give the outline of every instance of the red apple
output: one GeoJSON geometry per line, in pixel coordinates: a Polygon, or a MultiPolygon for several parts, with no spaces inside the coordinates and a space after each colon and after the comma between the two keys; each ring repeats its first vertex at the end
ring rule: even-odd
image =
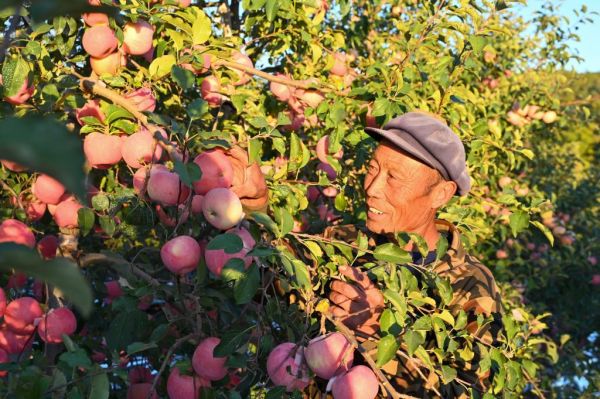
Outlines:
{"type": "Polygon", "coordinates": [[[341,53],[334,53],[333,57],[334,59],[334,63],[330,71],[333,75],[344,77],[348,72],[348,69],[346,63],[346,55],[341,53]]]}
{"type": "Polygon", "coordinates": [[[93,132],[85,136],[83,147],[86,158],[88,162],[93,168],[104,169],[116,164],[121,160],[122,156],[121,145],[122,147],[122,139],[118,136],[105,134],[97,132],[93,132]]]}
{"type": "Polygon", "coordinates": [[[75,316],[71,310],[67,308],[61,307],[62,308],[51,309],[47,314],[43,316],[37,327],[39,336],[44,342],[57,344],[63,342],[62,334],[69,336],[73,334],[77,327],[77,322],[75,316]]]}
{"type": "Polygon", "coordinates": [[[272,350],[267,359],[267,373],[274,384],[278,386],[284,386],[289,393],[297,389],[302,390],[309,385],[308,372],[303,357],[303,348],[291,342],[287,342],[279,345],[272,350]]]}
{"type": "Polygon", "coordinates": [[[6,160],[0,160],[0,162],[3,166],[11,171],[16,172],[22,172],[27,170],[27,168],[23,166],[18,164],[18,163],[6,160]]]}
{"type": "Polygon", "coordinates": [[[65,187],[59,182],[53,178],[44,174],[40,174],[32,185],[32,192],[38,199],[47,204],[57,204],[60,202],[61,198],[65,192],[65,187]]]}
{"type": "Polygon", "coordinates": [[[107,15],[103,13],[97,13],[93,12],[95,13],[86,13],[82,14],[82,17],[85,23],[89,26],[105,25],[108,26],[109,24],[109,19],[107,15]]]}
{"type": "Polygon", "coordinates": [[[137,384],[132,384],[128,387],[127,394],[127,399],[159,399],[158,395],[154,389],[152,389],[152,383],[135,383],[137,384]]]}
{"type": "Polygon", "coordinates": [[[221,230],[226,230],[234,226],[241,221],[244,215],[242,205],[238,196],[232,190],[225,188],[214,188],[205,195],[203,201],[203,213],[206,220],[213,226],[221,230]]]}
{"type": "Polygon", "coordinates": [[[0,225],[0,243],[8,242],[12,242],[23,245],[27,246],[30,248],[36,247],[35,246],[36,241],[33,233],[27,225],[15,219],[5,219],[0,225]]]}
{"type": "Polygon", "coordinates": [[[183,184],[180,179],[178,174],[168,171],[159,171],[151,173],[148,182],[147,191],[149,198],[166,206],[180,204],[186,201],[190,194],[190,188],[183,184]]]}
{"type": "Polygon", "coordinates": [[[138,111],[143,112],[154,112],[156,105],[156,100],[151,90],[147,87],[143,87],[131,92],[124,95],[124,97],[130,101],[135,107],[138,111]]]}
{"type": "MultiPolygon", "coordinates": [[[[252,60],[248,56],[237,51],[234,51],[231,56],[231,61],[248,67],[253,68],[254,66],[252,60]]],[[[242,71],[237,69],[233,69],[238,76],[238,80],[233,83],[236,86],[245,84],[251,80],[252,76],[251,74],[242,71]]]]}
{"type": "Polygon", "coordinates": [[[59,203],[56,208],[53,216],[54,220],[59,227],[70,228],[76,228],[78,225],[78,210],[84,207],[77,201],[71,197],[59,203]]]}
{"type": "Polygon", "coordinates": [[[35,319],[42,317],[43,313],[39,303],[34,298],[26,297],[22,297],[12,301],[7,305],[4,316],[5,324],[14,332],[18,334],[31,334],[35,329],[34,323],[35,319]]]}
{"type": "Polygon", "coordinates": [[[7,303],[6,295],[4,290],[0,287],[0,317],[3,317],[6,309],[7,303]]]}
{"type": "Polygon", "coordinates": [[[6,352],[10,355],[20,354],[26,347],[32,343],[31,337],[31,333],[25,334],[18,334],[13,331],[4,324],[0,329],[0,348],[6,352]]]}
{"type": "Polygon", "coordinates": [[[253,260],[251,256],[246,256],[254,247],[256,243],[254,239],[248,231],[242,227],[229,229],[225,234],[235,234],[242,240],[243,246],[239,252],[233,253],[227,253],[222,249],[207,249],[205,252],[205,259],[207,267],[211,272],[217,276],[221,276],[223,269],[228,261],[234,258],[241,259],[244,261],[245,269],[249,268],[253,260]]]}
{"type": "MultiPolygon", "coordinates": [[[[329,154],[329,135],[324,135],[326,136],[321,137],[317,143],[316,147],[316,151],[318,159],[322,162],[328,164],[329,162],[327,158],[329,154]]],[[[341,147],[336,153],[331,155],[333,158],[340,159],[343,157],[343,150],[341,147]]]]}
{"type": "Polygon", "coordinates": [[[354,349],[348,340],[339,332],[335,332],[329,334],[317,337],[311,340],[304,351],[304,355],[309,368],[318,376],[325,379],[329,379],[340,372],[348,370],[352,366],[354,349]]]}
{"type": "Polygon", "coordinates": [[[197,399],[200,394],[201,387],[210,387],[210,381],[198,376],[190,376],[181,374],[178,368],[174,367],[171,371],[167,383],[167,392],[170,399],[197,399]]]}
{"type": "Polygon", "coordinates": [[[192,363],[195,372],[201,377],[211,381],[217,381],[222,379],[226,376],[228,371],[225,365],[227,358],[214,356],[214,348],[222,341],[216,337],[207,337],[197,347],[193,354],[192,363]]]}
{"type": "MultiPolygon", "coordinates": [[[[270,85],[270,89],[274,96],[281,101],[288,101],[292,96],[294,92],[294,88],[288,85],[281,83],[271,81],[270,85]]],[[[287,81],[291,81],[290,77],[279,73],[274,76],[287,81]]]]}
{"type": "Polygon", "coordinates": [[[105,25],[97,25],[86,29],[82,38],[82,45],[85,51],[91,56],[95,58],[103,58],[114,52],[118,46],[118,40],[113,30],[109,27],[105,25]]]}
{"type": "MultiPolygon", "coordinates": [[[[145,166],[140,168],[134,173],[133,178],[133,187],[135,192],[140,196],[144,197],[145,191],[142,193],[148,169],[150,168],[150,166],[145,166]]],[[[160,164],[152,164],[150,174],[151,175],[158,172],[170,172],[168,168],[164,165],[160,164]]]]}
{"type": "Polygon", "coordinates": [[[180,236],[170,240],[162,246],[160,253],[164,265],[173,273],[180,275],[182,275],[195,270],[200,260],[201,252],[198,242],[190,236],[180,236]]]}
{"type": "Polygon", "coordinates": [[[554,111],[546,111],[543,115],[542,119],[545,123],[549,124],[554,122],[557,118],[557,113],[554,111]]]}
{"type": "Polygon", "coordinates": [[[59,243],[58,238],[53,235],[46,235],[38,242],[37,247],[38,251],[40,252],[43,258],[48,259],[54,258],[58,249],[59,243]]]}
{"type": "Polygon", "coordinates": [[[126,64],[126,57],[119,51],[109,54],[103,57],[90,57],[90,65],[95,74],[99,76],[106,75],[114,76],[120,71],[121,67],[126,64]]]}
{"type": "Polygon", "coordinates": [[[198,165],[202,172],[201,179],[193,183],[193,187],[196,194],[204,195],[209,191],[215,188],[228,188],[232,185],[234,173],[232,165],[230,160],[221,149],[214,149],[203,152],[194,159],[194,163],[198,165]]]}
{"type": "Polygon", "coordinates": [[[162,155],[162,148],[154,138],[151,132],[144,128],[130,136],[125,138],[122,145],[122,156],[126,163],[131,167],[135,169],[141,168],[143,163],[149,163],[154,162],[160,159],[162,155]]]}
{"type": "Polygon", "coordinates": [[[152,48],[152,44],[154,29],[154,27],[146,21],[142,20],[138,20],[136,23],[131,22],[127,23],[123,29],[123,49],[126,53],[134,55],[142,55],[148,52],[152,48]]]}
{"type": "Polygon", "coordinates": [[[30,85],[28,79],[25,79],[22,84],[18,91],[14,94],[10,96],[6,96],[4,99],[11,104],[16,105],[20,105],[25,103],[33,94],[36,88],[32,85],[30,85]]]}
{"type": "Polygon", "coordinates": [[[592,284],[596,286],[600,285],[600,274],[594,274],[592,277],[591,282],[590,280],[591,284],[592,284]]]}
{"type": "Polygon", "coordinates": [[[379,386],[377,378],[371,369],[364,365],[360,365],[354,367],[344,374],[335,378],[332,384],[332,394],[335,399],[372,399],[376,398],[379,390],[379,386]]]}

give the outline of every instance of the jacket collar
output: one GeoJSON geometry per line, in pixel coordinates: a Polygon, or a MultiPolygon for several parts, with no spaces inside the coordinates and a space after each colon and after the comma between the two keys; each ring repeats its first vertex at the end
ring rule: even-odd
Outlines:
{"type": "Polygon", "coordinates": [[[439,219],[435,220],[436,227],[439,232],[445,232],[448,234],[449,242],[449,246],[445,254],[440,258],[439,262],[435,265],[434,270],[439,273],[450,269],[456,266],[463,264],[466,254],[457,228],[451,223],[447,221],[439,219]]]}

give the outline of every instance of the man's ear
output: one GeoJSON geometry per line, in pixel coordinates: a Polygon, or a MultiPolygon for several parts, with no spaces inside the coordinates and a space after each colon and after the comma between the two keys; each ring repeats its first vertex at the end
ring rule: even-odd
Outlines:
{"type": "Polygon", "coordinates": [[[432,197],[432,207],[437,209],[447,204],[452,198],[456,192],[457,188],[457,184],[453,181],[442,181],[433,188],[432,197]]]}

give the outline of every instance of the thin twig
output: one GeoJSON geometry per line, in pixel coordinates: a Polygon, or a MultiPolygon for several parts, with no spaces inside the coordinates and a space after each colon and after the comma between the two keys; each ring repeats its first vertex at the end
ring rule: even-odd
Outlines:
{"type": "Polygon", "coordinates": [[[309,84],[300,81],[289,79],[281,78],[259,70],[255,68],[227,60],[220,59],[214,64],[219,65],[223,65],[235,69],[240,70],[247,73],[261,77],[270,81],[283,84],[289,86],[302,89],[307,89],[311,88],[309,84]]]}
{"type": "Polygon", "coordinates": [[[177,348],[190,339],[196,336],[198,334],[191,333],[175,341],[175,342],[169,349],[164,359],[158,372],[154,378],[151,389],[148,392],[147,399],[152,399],[152,394],[155,390],[161,375],[164,371],[173,353],[177,348]]]}

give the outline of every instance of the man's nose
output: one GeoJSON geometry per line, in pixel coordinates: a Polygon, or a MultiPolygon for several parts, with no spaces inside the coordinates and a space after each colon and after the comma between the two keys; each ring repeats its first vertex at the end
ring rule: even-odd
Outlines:
{"type": "Polygon", "coordinates": [[[367,196],[377,198],[382,196],[383,188],[383,184],[385,184],[385,178],[381,172],[379,172],[371,179],[370,183],[368,177],[365,178],[365,191],[367,196]]]}

